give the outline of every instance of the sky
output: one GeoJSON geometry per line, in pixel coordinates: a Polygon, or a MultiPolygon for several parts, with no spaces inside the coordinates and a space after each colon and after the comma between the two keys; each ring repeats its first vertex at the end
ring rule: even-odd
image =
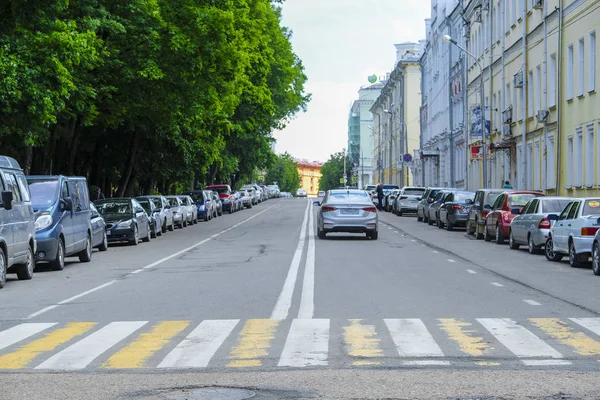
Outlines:
{"type": "Polygon", "coordinates": [[[288,152],[294,157],[316,161],[326,161],[330,155],[346,147],[348,117],[351,105],[358,97],[359,87],[369,84],[367,78],[371,74],[383,75],[393,69],[396,55],[394,44],[405,42],[417,42],[425,37],[425,19],[429,17],[431,8],[430,1],[422,0],[285,0],[283,7],[283,24],[293,31],[292,41],[293,49],[303,62],[308,80],[304,89],[313,95],[305,113],[301,112],[283,130],[273,133],[277,141],[275,150],[279,153],[288,152]]]}

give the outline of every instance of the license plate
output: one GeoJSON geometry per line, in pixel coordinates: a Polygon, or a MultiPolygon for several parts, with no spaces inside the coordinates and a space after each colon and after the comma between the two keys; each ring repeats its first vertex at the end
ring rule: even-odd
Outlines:
{"type": "Polygon", "coordinates": [[[107,236],[110,236],[112,232],[110,231],[108,231],[106,232],[107,236]]]}
{"type": "Polygon", "coordinates": [[[358,215],[359,211],[355,209],[341,209],[341,214],[348,215],[358,215]]]}

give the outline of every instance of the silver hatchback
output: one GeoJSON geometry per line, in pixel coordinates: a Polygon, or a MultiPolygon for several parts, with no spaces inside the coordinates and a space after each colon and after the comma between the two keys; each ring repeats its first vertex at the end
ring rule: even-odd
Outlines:
{"type": "Polygon", "coordinates": [[[366,233],[367,237],[376,240],[378,237],[378,218],[377,209],[372,203],[369,195],[365,190],[347,189],[329,190],[321,202],[315,201],[313,204],[320,207],[317,216],[317,228],[318,236],[321,240],[326,238],[327,233],[337,232],[358,233],[366,233]]]}

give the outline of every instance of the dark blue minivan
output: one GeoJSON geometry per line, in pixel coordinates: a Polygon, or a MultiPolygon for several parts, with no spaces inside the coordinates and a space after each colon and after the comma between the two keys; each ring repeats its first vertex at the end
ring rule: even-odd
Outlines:
{"type": "Polygon", "coordinates": [[[36,219],[35,223],[37,247],[36,258],[37,262],[49,262],[53,270],[63,270],[66,256],[78,256],[81,262],[90,262],[92,255],[92,234],[89,192],[86,177],[70,177],[59,175],[57,176],[27,176],[27,180],[31,194],[33,207],[36,219]]]}

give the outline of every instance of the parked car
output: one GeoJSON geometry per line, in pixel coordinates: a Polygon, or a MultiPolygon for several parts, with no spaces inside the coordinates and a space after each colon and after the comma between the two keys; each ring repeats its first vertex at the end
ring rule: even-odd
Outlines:
{"type": "Polygon", "coordinates": [[[214,198],[213,193],[211,190],[205,190],[204,192],[205,206],[206,212],[205,217],[205,221],[213,219],[218,217],[217,203],[214,198]]]}
{"type": "Polygon", "coordinates": [[[319,191],[318,193],[318,197],[319,197],[321,198],[325,196],[326,192],[324,191],[319,191]]]}
{"type": "Polygon", "coordinates": [[[33,208],[36,215],[36,235],[37,247],[36,258],[38,262],[49,262],[52,270],[63,270],[65,265],[65,258],[71,256],[78,256],[81,262],[90,262],[92,257],[92,233],[90,213],[90,199],[86,177],[70,177],[59,175],[57,176],[27,176],[33,208]]]}
{"type": "Polygon", "coordinates": [[[445,227],[448,231],[452,231],[457,226],[465,227],[468,219],[468,211],[473,202],[475,196],[475,192],[456,190],[450,190],[444,198],[442,203],[438,211],[438,227],[442,229],[445,227]]]}
{"type": "Polygon", "coordinates": [[[307,193],[305,189],[302,188],[298,188],[296,192],[296,197],[307,197],[307,193]]]}
{"type": "Polygon", "coordinates": [[[132,245],[138,245],[140,239],[144,242],[149,242],[151,237],[151,227],[150,218],[140,203],[134,198],[127,198],[110,198],[94,201],[94,204],[106,223],[106,231],[109,243],[126,242],[132,245]]]}
{"type": "Polygon", "coordinates": [[[187,223],[191,225],[198,223],[198,209],[193,199],[188,195],[180,195],[179,198],[186,209],[187,219],[187,223]]]}
{"type": "MultiPolygon", "coordinates": [[[[240,197],[242,201],[243,207],[250,208],[252,208],[253,204],[253,199],[249,192],[245,190],[240,190],[239,193],[240,193],[240,197]]],[[[284,196],[285,198],[285,193],[282,193],[284,196]]]]}
{"type": "Polygon", "coordinates": [[[317,231],[319,239],[325,239],[327,234],[333,232],[366,233],[367,237],[374,240],[378,239],[378,217],[377,208],[373,205],[367,192],[362,190],[352,189],[341,190],[337,189],[328,191],[322,202],[317,201],[312,204],[320,207],[317,213],[317,231]]]}
{"type": "Polygon", "coordinates": [[[569,264],[573,267],[578,267],[584,262],[588,261],[591,254],[595,235],[600,228],[600,198],[582,198],[572,199],[557,218],[556,215],[550,215],[551,219],[558,219],[551,228],[549,237],[546,242],[546,258],[550,261],[560,261],[564,255],[568,255],[569,259],[569,264]]]}
{"type": "Polygon", "coordinates": [[[31,200],[31,194],[25,177],[17,161],[10,157],[0,155],[0,191],[1,195],[0,204],[0,288],[4,287],[8,273],[16,273],[19,280],[27,280],[32,279],[35,266],[36,240],[35,235],[35,218],[31,200]]]}
{"type": "Polygon", "coordinates": [[[162,235],[161,225],[160,214],[154,202],[150,199],[146,197],[136,197],[136,199],[144,209],[149,218],[151,230],[151,238],[155,238],[158,236],[162,235]]]}
{"type": "Polygon", "coordinates": [[[393,189],[384,197],[383,202],[383,206],[384,210],[388,212],[392,212],[393,210],[393,206],[396,198],[399,194],[400,193],[400,189],[393,189]]]}
{"type": "Polygon", "coordinates": [[[490,210],[492,205],[501,194],[510,192],[510,190],[504,189],[481,189],[476,191],[475,198],[472,206],[470,207],[466,230],[468,235],[475,235],[477,240],[480,240],[484,238],[485,223],[486,217],[490,210]]]}
{"type": "Polygon", "coordinates": [[[426,189],[422,187],[418,187],[404,186],[400,191],[399,195],[396,197],[394,207],[393,206],[396,215],[401,216],[406,212],[412,213],[416,213],[421,199],[426,191],[426,189]]]}
{"type": "Polygon", "coordinates": [[[106,225],[105,221],[96,208],[93,203],[90,203],[91,216],[92,238],[92,246],[100,251],[108,251],[108,239],[106,229],[106,225]]]}
{"type": "Polygon", "coordinates": [[[247,191],[250,195],[252,199],[252,203],[253,205],[257,205],[260,201],[260,196],[256,190],[252,185],[245,185],[239,190],[243,190],[247,191]]]}
{"type": "Polygon", "coordinates": [[[164,196],[158,195],[150,195],[146,196],[139,196],[135,198],[140,202],[144,199],[148,199],[153,202],[155,207],[154,209],[155,217],[160,223],[160,233],[166,233],[168,229],[168,231],[174,231],[175,227],[174,216],[169,202],[164,196]]]}
{"type": "Polygon", "coordinates": [[[421,221],[427,223],[428,219],[429,211],[428,212],[429,207],[433,202],[434,199],[439,192],[445,188],[433,187],[426,188],[417,205],[417,221],[421,221]]]}
{"type": "MultiPolygon", "coordinates": [[[[221,200],[222,204],[222,209],[230,213],[230,214],[234,212],[234,205],[232,199],[232,190],[230,186],[226,184],[219,184],[217,185],[212,185],[206,186],[206,190],[211,190],[217,194],[221,200]]],[[[222,212],[218,215],[222,215],[222,212]]]]}
{"type": "Polygon", "coordinates": [[[188,219],[189,219],[188,214],[188,210],[186,206],[178,196],[165,196],[168,201],[172,211],[173,211],[173,216],[175,225],[181,228],[187,227],[188,219]]]}
{"type": "Polygon", "coordinates": [[[484,230],[484,240],[487,241],[494,239],[497,244],[502,244],[510,233],[510,225],[514,217],[520,213],[523,208],[529,201],[535,197],[545,196],[543,192],[527,191],[511,191],[509,192],[501,193],[491,207],[491,209],[486,216],[484,230]]]}
{"type": "MultiPolygon", "coordinates": [[[[597,230],[594,237],[592,249],[592,268],[593,272],[596,276],[600,276],[600,230],[597,230]]],[[[600,224],[600,217],[597,221],[598,224],[600,224]]]]}
{"type": "Polygon", "coordinates": [[[218,194],[216,192],[212,192],[212,200],[215,202],[216,206],[216,210],[217,216],[222,216],[223,214],[224,205],[218,194]]]}
{"type": "Polygon", "coordinates": [[[234,191],[232,195],[233,196],[234,208],[234,212],[240,211],[243,210],[244,206],[242,199],[242,195],[241,192],[237,191],[234,191]]]}
{"type": "Polygon", "coordinates": [[[440,190],[433,199],[427,210],[427,221],[428,225],[438,225],[438,213],[439,209],[442,205],[446,196],[450,193],[448,190],[440,190]]]}
{"type": "Polygon", "coordinates": [[[268,188],[274,193],[274,197],[277,198],[279,198],[281,193],[279,186],[275,184],[271,185],[268,185],[268,188]]]}
{"type": "Polygon", "coordinates": [[[518,214],[512,220],[510,225],[509,248],[518,250],[521,245],[527,245],[530,254],[534,254],[538,252],[540,247],[544,246],[549,235],[552,222],[548,217],[551,214],[559,215],[562,211],[572,199],[565,197],[546,196],[548,197],[537,197],[530,200],[521,211],[515,210],[518,214]]]}

